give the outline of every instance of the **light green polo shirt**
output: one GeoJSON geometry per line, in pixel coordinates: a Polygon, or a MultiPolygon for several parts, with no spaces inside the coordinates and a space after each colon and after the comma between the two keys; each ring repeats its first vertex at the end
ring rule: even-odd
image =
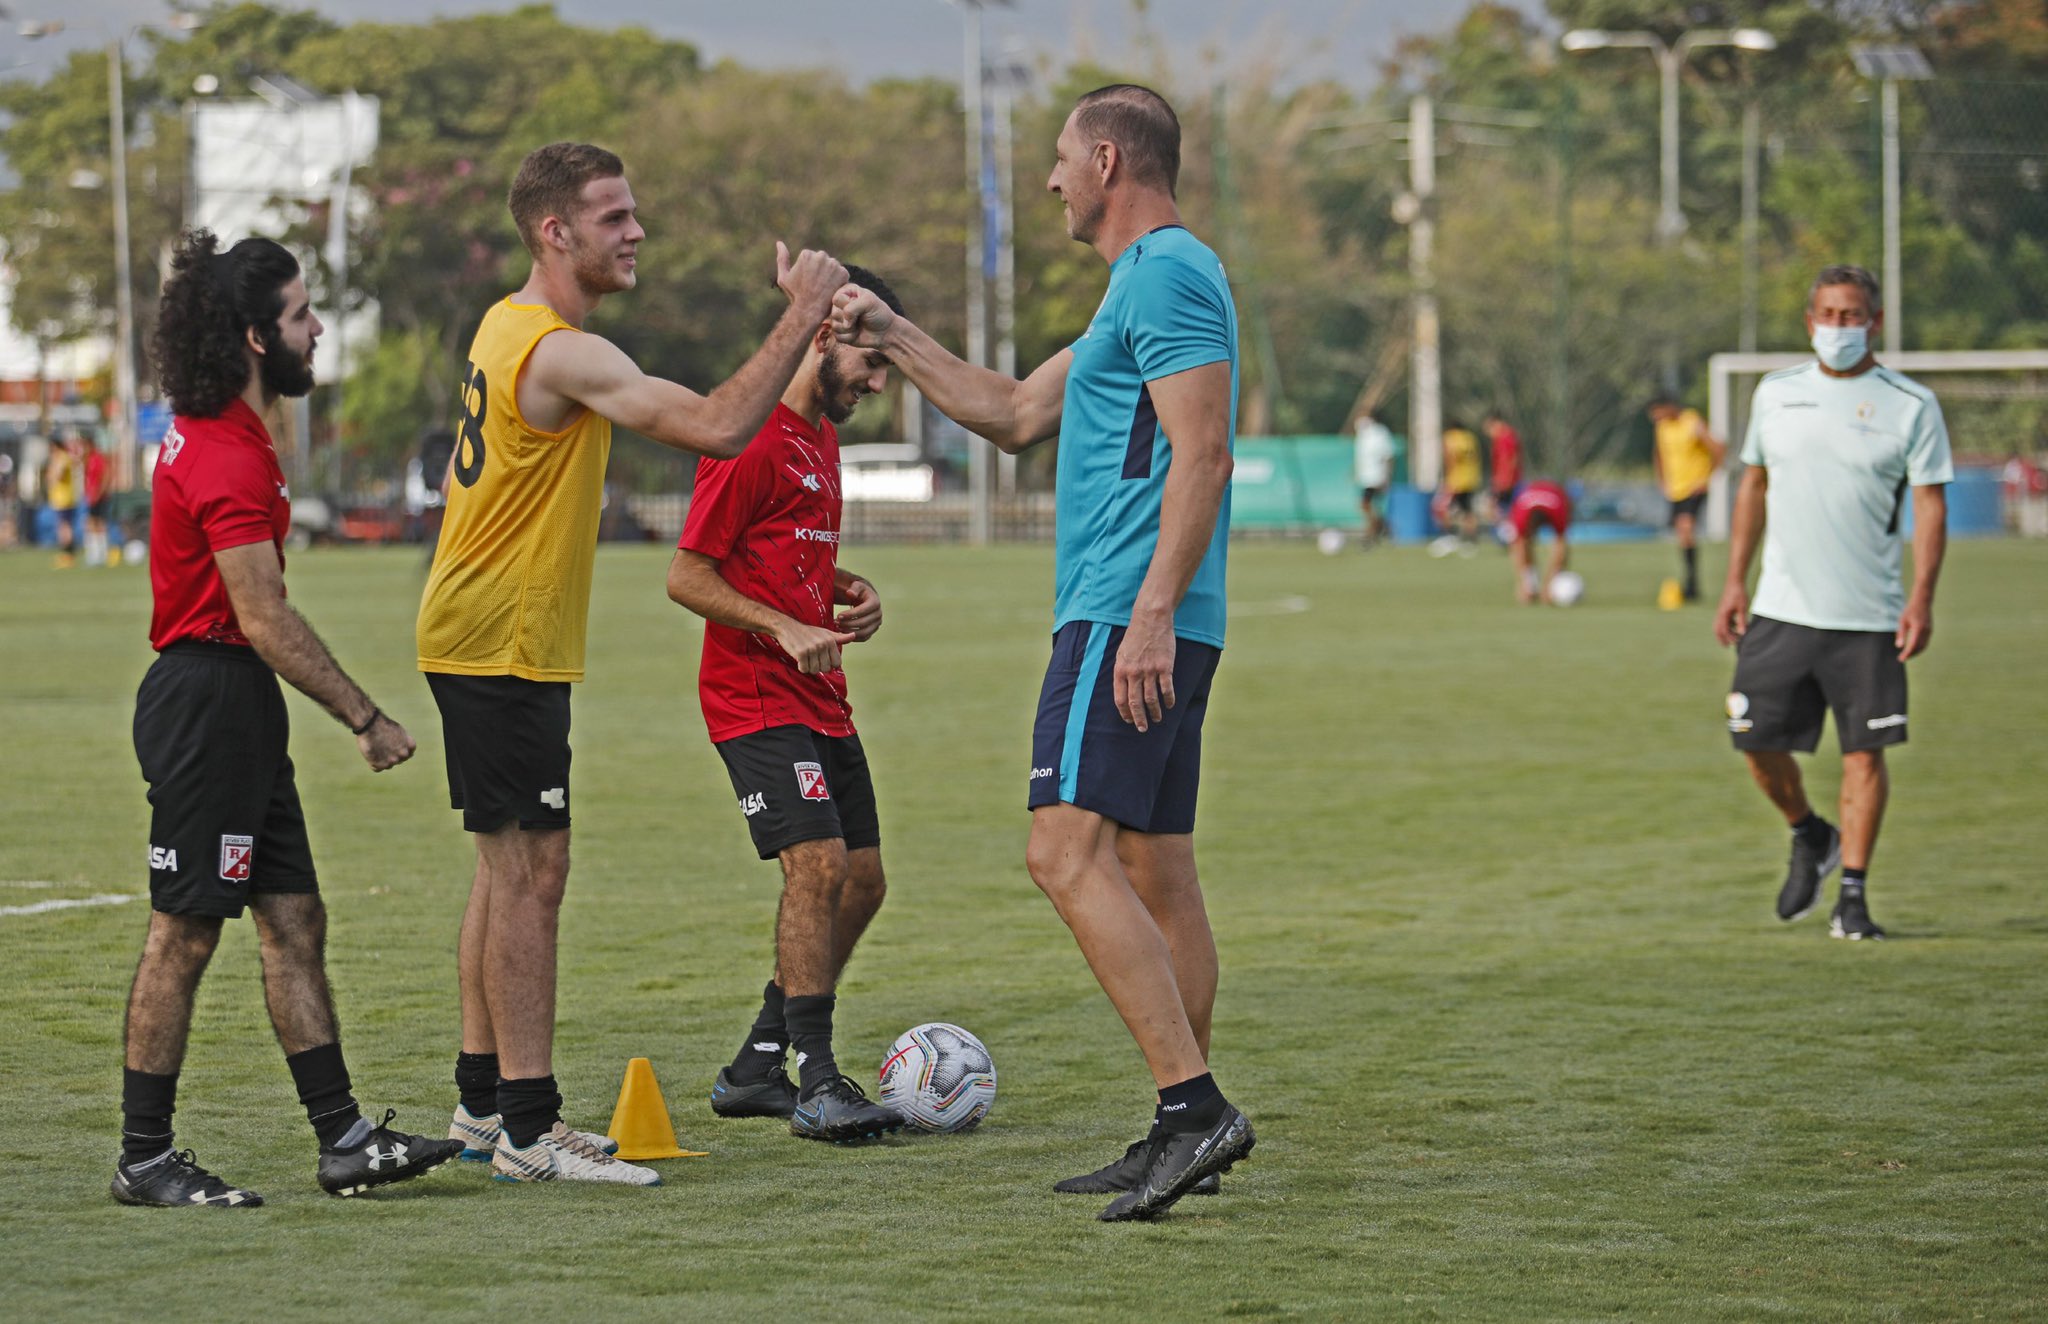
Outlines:
{"type": "Polygon", "coordinates": [[[1949,439],[1938,401],[1928,388],[1880,365],[1847,379],[1827,376],[1816,362],[1770,374],[1756,388],[1741,460],[1769,471],[1761,579],[1752,606],[1753,614],[1822,630],[1894,631],[1906,605],[1901,576],[1901,533],[1909,487],[1947,484],[1954,478],[1949,439]]]}

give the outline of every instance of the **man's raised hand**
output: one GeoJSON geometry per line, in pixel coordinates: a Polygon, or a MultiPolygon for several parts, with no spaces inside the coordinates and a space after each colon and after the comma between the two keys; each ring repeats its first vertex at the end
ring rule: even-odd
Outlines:
{"type": "Polygon", "coordinates": [[[803,249],[792,262],[785,242],[776,241],[776,284],[799,310],[822,322],[831,311],[834,294],[848,281],[846,268],[829,254],[818,250],[803,249]]]}
{"type": "Polygon", "coordinates": [[[864,348],[882,348],[886,334],[895,321],[895,314],[874,292],[858,285],[846,284],[834,295],[831,318],[835,334],[843,343],[864,348]]]}

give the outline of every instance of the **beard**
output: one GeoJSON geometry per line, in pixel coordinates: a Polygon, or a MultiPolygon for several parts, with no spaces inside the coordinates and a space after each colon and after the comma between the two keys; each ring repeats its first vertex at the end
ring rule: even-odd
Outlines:
{"type": "Polygon", "coordinates": [[[1071,194],[1065,194],[1068,211],[1068,231],[1071,239],[1088,244],[1094,238],[1106,209],[1106,202],[1099,196],[1091,200],[1078,198],[1071,194]]]}
{"type": "Polygon", "coordinates": [[[841,375],[836,365],[837,352],[821,358],[819,366],[819,386],[823,401],[823,414],[835,427],[843,424],[852,416],[859,397],[848,398],[849,379],[841,375]]]}
{"type": "Polygon", "coordinates": [[[595,295],[604,295],[632,288],[635,283],[634,275],[630,273],[622,275],[616,266],[616,254],[610,254],[593,245],[586,245],[579,239],[574,239],[571,251],[574,277],[582,291],[595,295]]]}
{"type": "Polygon", "coordinates": [[[274,327],[264,335],[266,352],[259,360],[259,378],[263,388],[268,394],[290,398],[298,398],[309,394],[315,384],[314,370],[310,361],[311,345],[306,354],[296,354],[284,343],[280,334],[274,327]]]}

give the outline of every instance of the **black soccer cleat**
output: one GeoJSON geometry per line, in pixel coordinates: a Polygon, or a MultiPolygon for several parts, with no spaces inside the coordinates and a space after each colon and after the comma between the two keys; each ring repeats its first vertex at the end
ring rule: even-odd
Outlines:
{"type": "Polygon", "coordinates": [[[1812,910],[1819,900],[1824,881],[1841,863],[1841,839],[1839,831],[1832,825],[1826,824],[1826,836],[1818,847],[1810,844],[1804,835],[1794,832],[1787,875],[1777,900],[1777,913],[1780,919],[1788,922],[1798,919],[1812,910]]]}
{"type": "Polygon", "coordinates": [[[717,1116],[729,1118],[762,1117],[791,1118],[797,1108],[798,1091],[779,1064],[773,1068],[765,1080],[751,1084],[738,1084],[732,1079],[730,1066],[720,1069],[710,1093],[710,1106],[717,1116]]]}
{"type": "Polygon", "coordinates": [[[1159,1132],[1148,1148],[1141,1177],[1133,1188],[1116,1199],[1096,1216],[1102,1221],[1146,1220],[1158,1216],[1185,1195],[1203,1178],[1221,1174],[1250,1153],[1256,1140],[1247,1118],[1234,1107],[1226,1104],[1223,1116],[1210,1128],[1196,1133],[1159,1132]]]}
{"type": "MultiPolygon", "coordinates": [[[[1150,1136],[1130,1145],[1122,1156],[1094,1172],[1065,1179],[1054,1184],[1054,1192],[1076,1194],[1116,1194],[1132,1190],[1142,1174],[1150,1140],[1150,1136]]],[[[1191,1195],[1213,1195],[1220,1192],[1220,1179],[1215,1173],[1199,1180],[1187,1193],[1191,1195]]]]}
{"type": "Polygon", "coordinates": [[[133,1170],[119,1161],[109,1192],[117,1202],[133,1206],[250,1208],[264,1204],[261,1195],[228,1184],[197,1165],[192,1150],[171,1151],[133,1170]]]}
{"type": "Polygon", "coordinates": [[[899,1130],[904,1124],[904,1118],[894,1110],[869,1100],[856,1082],[841,1075],[832,1078],[815,1093],[798,1101],[790,1117],[790,1130],[795,1136],[838,1143],[850,1143],[872,1139],[899,1130]]]}
{"type": "Polygon", "coordinates": [[[458,1139],[438,1139],[392,1130],[389,1125],[396,1113],[388,1109],[382,1122],[373,1129],[364,1144],[345,1150],[321,1148],[317,1171],[317,1183],[332,1196],[349,1197],[371,1189],[420,1176],[462,1155],[465,1143],[458,1139]]]}
{"type": "Polygon", "coordinates": [[[1855,892],[1843,892],[1830,917],[1830,937],[1851,940],[1883,940],[1886,932],[1872,920],[1869,914],[1865,897],[1860,890],[1855,892]]]}

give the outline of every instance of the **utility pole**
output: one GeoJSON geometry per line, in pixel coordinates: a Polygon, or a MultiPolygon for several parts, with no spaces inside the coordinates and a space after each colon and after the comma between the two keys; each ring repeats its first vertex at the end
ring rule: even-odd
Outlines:
{"type": "Polygon", "coordinates": [[[116,443],[117,458],[115,475],[117,486],[134,486],[141,478],[137,413],[137,378],[134,354],[134,319],[127,182],[127,155],[124,94],[125,66],[122,37],[115,37],[107,46],[110,110],[112,208],[115,233],[117,343],[114,361],[118,417],[116,443]]]}
{"type": "Polygon", "coordinates": [[[1409,222],[1412,338],[1411,359],[1410,479],[1413,486],[1425,492],[1436,489],[1441,475],[1442,399],[1439,314],[1433,272],[1435,165],[1436,154],[1433,100],[1426,92],[1411,98],[1409,130],[1411,218],[1409,222]]]}

